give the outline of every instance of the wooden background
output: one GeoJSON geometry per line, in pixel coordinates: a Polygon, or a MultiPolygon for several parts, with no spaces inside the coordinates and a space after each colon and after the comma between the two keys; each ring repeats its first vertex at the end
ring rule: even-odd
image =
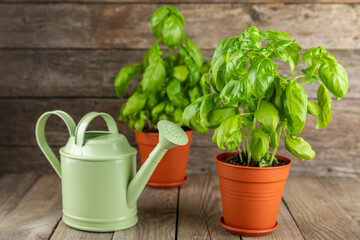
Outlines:
{"type": "MultiPolygon", "coordinates": [[[[360,170],[360,27],[360,1],[336,0],[214,0],[178,0],[174,1],[166,0],[151,1],[145,0],[0,0],[0,173],[33,171],[44,172],[52,172],[50,165],[37,147],[34,132],[36,120],[45,111],[59,109],[66,111],[77,121],[89,111],[104,111],[117,118],[120,105],[123,101],[116,98],[112,81],[121,67],[140,61],[146,49],[150,47],[154,41],[148,21],[152,13],[163,4],[170,3],[179,9],[186,17],[185,32],[201,49],[205,60],[210,60],[214,49],[220,40],[238,34],[246,28],[256,24],[260,30],[271,29],[278,29],[289,33],[292,38],[305,48],[321,45],[330,51],[347,69],[349,77],[349,91],[345,99],[339,102],[334,99],[332,106],[333,122],[324,130],[315,130],[315,119],[310,117],[302,136],[310,142],[316,152],[315,160],[300,163],[296,158],[290,174],[321,175],[335,175],[360,176],[360,170]]],[[[188,168],[188,172],[216,172],[213,156],[219,151],[211,141],[212,132],[206,135],[194,134],[188,168]]],[[[54,117],[49,120],[47,130],[48,141],[56,150],[65,143],[68,137],[64,124],[54,117]]],[[[136,145],[133,133],[128,129],[126,124],[119,124],[119,128],[128,138],[132,145],[136,145]]],[[[104,129],[102,121],[96,121],[92,127],[104,129]]],[[[289,71],[286,65],[278,71],[283,74],[289,71]]],[[[313,90],[308,90],[310,97],[315,98],[317,93],[313,90]]],[[[281,148],[278,153],[288,156],[285,149],[281,148]]]]}

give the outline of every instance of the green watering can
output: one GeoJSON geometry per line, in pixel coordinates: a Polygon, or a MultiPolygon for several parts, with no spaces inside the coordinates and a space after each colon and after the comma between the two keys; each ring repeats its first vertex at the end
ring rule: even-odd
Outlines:
{"type": "Polygon", "coordinates": [[[44,113],[39,119],[36,126],[36,138],[40,148],[61,179],[62,185],[63,215],[62,219],[65,224],[74,228],[89,231],[101,232],[114,231],[129,228],[138,222],[136,202],[156,167],[167,150],[178,145],[185,145],[188,141],[187,135],[180,127],[169,121],[163,120],[158,123],[159,137],[159,142],[139,171],[136,174],[136,149],[130,146],[124,135],[118,133],[118,129],[116,123],[112,117],[106,113],[92,112],[85,115],[76,126],[74,120],[64,111],[57,110],[44,113]],[[57,158],[47,143],[45,136],[45,126],[47,119],[52,115],[57,115],[66,123],[70,136],[66,145],[60,149],[61,163],[57,158]],[[100,116],[107,123],[108,131],[86,131],[89,124],[93,119],[100,116]]]}

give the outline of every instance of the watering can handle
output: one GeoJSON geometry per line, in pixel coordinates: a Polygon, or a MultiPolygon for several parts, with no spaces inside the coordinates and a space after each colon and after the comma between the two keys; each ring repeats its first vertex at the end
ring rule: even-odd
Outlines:
{"type": "Polygon", "coordinates": [[[77,128],[76,126],[75,135],[75,142],[78,147],[82,147],[84,144],[85,133],[88,126],[91,121],[95,118],[99,116],[101,116],[104,120],[105,121],[108,128],[108,131],[112,133],[118,133],[118,128],[116,123],[114,119],[109,114],[105,113],[93,112],[91,112],[87,114],[79,121],[77,128]]]}
{"type": "Polygon", "coordinates": [[[61,178],[61,167],[60,162],[52,150],[49,146],[46,140],[45,133],[45,126],[48,118],[52,115],[56,115],[62,119],[65,123],[68,129],[70,135],[71,137],[74,133],[76,126],[75,122],[74,121],[66,112],[60,110],[56,110],[54,111],[50,111],[45,113],[41,115],[37,122],[36,127],[35,133],[37,142],[40,148],[60,178],[61,178]]]}

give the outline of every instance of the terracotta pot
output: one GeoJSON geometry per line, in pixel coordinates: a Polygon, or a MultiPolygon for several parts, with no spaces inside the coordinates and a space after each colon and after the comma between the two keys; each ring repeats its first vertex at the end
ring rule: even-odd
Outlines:
{"type": "MultiPolygon", "coordinates": [[[[189,143],[183,146],[178,146],[169,150],[168,151],[158,165],[151,177],[147,185],[151,187],[162,188],[170,188],[179,187],[187,181],[186,175],[186,170],[190,145],[192,138],[192,130],[187,130],[186,133],[189,139],[189,143]]],[[[141,163],[143,164],[157,144],[159,140],[158,133],[149,133],[143,132],[139,133],[135,132],[139,150],[141,163]]]]}
{"type": "Polygon", "coordinates": [[[238,166],[221,162],[230,156],[239,153],[235,152],[233,153],[225,152],[215,156],[217,171],[219,179],[223,211],[223,227],[228,226],[228,231],[235,233],[237,231],[230,231],[232,227],[239,230],[237,234],[253,236],[265,235],[276,229],[278,225],[276,220],[282,197],[285,182],[288,176],[290,166],[292,161],[282,156],[276,155],[277,159],[287,162],[287,164],[283,166],[264,168],[238,166]]]}

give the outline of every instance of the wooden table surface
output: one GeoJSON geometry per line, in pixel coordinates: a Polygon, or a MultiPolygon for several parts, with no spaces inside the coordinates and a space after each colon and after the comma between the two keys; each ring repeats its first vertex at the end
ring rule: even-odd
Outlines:
{"type": "Polygon", "coordinates": [[[186,240],[195,239],[224,239],[228,240],[237,239],[283,239],[287,240],[310,239],[332,239],[360,240],[360,180],[355,178],[335,177],[324,177],[290,176],[287,181],[278,217],[279,228],[271,234],[259,238],[243,237],[230,234],[220,227],[218,220],[222,213],[218,179],[216,174],[189,174],[189,181],[182,187],[177,189],[165,190],[146,188],[138,202],[138,211],[139,221],[137,225],[129,229],[121,231],[108,233],[91,233],[77,230],[67,227],[61,220],[61,187],[60,179],[55,175],[39,175],[32,173],[25,174],[10,174],[0,177],[0,239],[12,240],[31,239],[77,239],[115,240],[124,239],[182,239],[186,240]]]}

